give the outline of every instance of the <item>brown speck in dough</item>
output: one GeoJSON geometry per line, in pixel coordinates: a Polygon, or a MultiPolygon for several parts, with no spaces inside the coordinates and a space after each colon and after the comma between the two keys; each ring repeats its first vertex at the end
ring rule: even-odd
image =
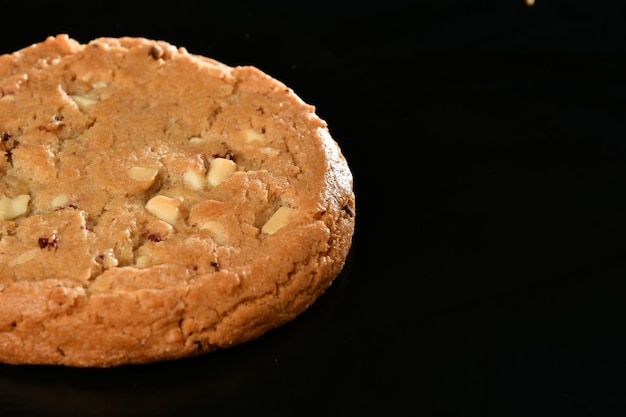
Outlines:
{"type": "Polygon", "coordinates": [[[58,248],[57,247],[58,239],[55,235],[50,238],[42,237],[38,239],[38,244],[41,249],[43,249],[48,248],[49,250],[58,248]]]}
{"type": "Polygon", "coordinates": [[[161,238],[158,235],[154,234],[148,234],[147,239],[151,241],[156,243],[161,242],[161,238]]]}

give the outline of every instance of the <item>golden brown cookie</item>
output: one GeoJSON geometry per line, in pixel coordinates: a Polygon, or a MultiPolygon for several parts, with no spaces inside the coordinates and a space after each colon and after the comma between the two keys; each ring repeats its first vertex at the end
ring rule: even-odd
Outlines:
{"type": "Polygon", "coordinates": [[[331,138],[325,122],[287,86],[252,66],[231,67],[164,42],[140,38],[100,38],[83,45],[63,34],[0,57],[0,341],[0,362],[16,364],[57,364],[82,367],[105,367],[189,357],[249,341],[298,316],[328,288],[345,264],[355,227],[355,200],[352,173],[337,143],[331,138]]]}

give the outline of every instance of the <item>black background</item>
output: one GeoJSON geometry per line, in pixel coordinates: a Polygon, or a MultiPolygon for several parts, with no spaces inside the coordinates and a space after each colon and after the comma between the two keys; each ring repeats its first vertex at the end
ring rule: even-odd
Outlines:
{"type": "Polygon", "coordinates": [[[109,369],[87,369],[0,365],[0,416],[85,416],[344,415],[368,412],[383,415],[454,416],[623,416],[626,412],[626,216],[626,5],[604,1],[539,0],[530,8],[521,0],[313,2],[180,2],[52,2],[41,4],[0,0],[0,53],[8,53],[62,32],[84,43],[98,36],[140,36],[167,41],[231,65],[254,65],[290,86],[325,119],[353,169],[357,199],[357,226],[352,250],[344,271],[324,296],[299,318],[251,343],[194,359],[109,369]]]}

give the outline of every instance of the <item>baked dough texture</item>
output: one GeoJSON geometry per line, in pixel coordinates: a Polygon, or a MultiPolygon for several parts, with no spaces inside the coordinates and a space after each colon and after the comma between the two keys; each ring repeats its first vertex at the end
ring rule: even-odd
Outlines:
{"type": "Polygon", "coordinates": [[[205,353],[250,341],[297,317],[323,294],[343,268],[351,246],[355,223],[355,201],[352,172],[324,120],[289,87],[252,66],[232,67],[163,42],[139,37],[99,38],[83,44],[62,33],[0,58],[0,362],[11,364],[47,364],[80,367],[108,367],[176,359],[205,353]]]}

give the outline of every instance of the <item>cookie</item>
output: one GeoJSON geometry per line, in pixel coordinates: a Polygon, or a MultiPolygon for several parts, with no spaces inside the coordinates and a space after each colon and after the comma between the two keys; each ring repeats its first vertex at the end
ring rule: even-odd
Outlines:
{"type": "Polygon", "coordinates": [[[322,295],[345,265],[355,228],[355,201],[352,172],[337,142],[331,137],[327,124],[292,89],[253,66],[232,67],[167,43],[139,37],[99,38],[83,44],[62,33],[0,58],[0,362],[12,364],[47,364],[80,367],[108,367],[171,360],[203,354],[248,342],[297,317],[322,295]]]}

